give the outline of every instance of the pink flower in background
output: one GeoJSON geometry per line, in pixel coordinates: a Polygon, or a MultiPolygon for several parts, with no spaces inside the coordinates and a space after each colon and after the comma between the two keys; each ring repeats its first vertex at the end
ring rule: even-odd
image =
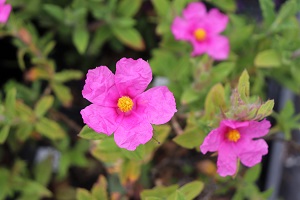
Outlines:
{"type": "Polygon", "coordinates": [[[202,55],[200,54],[206,53],[213,58],[217,60],[223,60],[227,58],[229,53],[229,41],[225,36],[219,35],[226,28],[228,21],[228,17],[216,9],[211,9],[207,14],[205,4],[198,2],[193,2],[188,5],[186,9],[183,10],[183,18],[179,17],[175,18],[171,27],[171,30],[176,40],[182,40],[190,42],[193,46],[192,56],[202,55]]]}
{"type": "Polygon", "coordinates": [[[0,0],[0,23],[6,23],[10,14],[12,8],[11,5],[7,4],[5,4],[5,1],[7,0],[0,0]]]}
{"type": "Polygon", "coordinates": [[[262,156],[268,154],[268,146],[266,142],[262,139],[256,139],[266,135],[269,131],[271,125],[269,121],[265,120],[259,122],[255,121],[245,121],[243,122],[231,120],[223,120],[218,128],[211,131],[205,139],[203,143],[200,147],[202,153],[205,154],[209,151],[212,152],[218,151],[217,170],[220,176],[235,175],[237,168],[237,164],[238,158],[246,167],[251,167],[257,164],[262,161],[262,156]]]}
{"type": "Polygon", "coordinates": [[[148,63],[142,59],[134,60],[130,58],[121,58],[116,65],[116,73],[114,74],[104,65],[88,71],[84,87],[82,93],[84,98],[88,99],[92,104],[81,110],[81,114],[84,121],[88,126],[97,132],[109,135],[113,133],[116,144],[120,147],[129,150],[135,150],[138,145],[147,143],[153,137],[153,129],[151,124],[163,124],[169,121],[176,111],[176,106],[174,96],[165,86],[155,87],[144,92],[148,85],[152,79],[152,72],[148,63]]]}

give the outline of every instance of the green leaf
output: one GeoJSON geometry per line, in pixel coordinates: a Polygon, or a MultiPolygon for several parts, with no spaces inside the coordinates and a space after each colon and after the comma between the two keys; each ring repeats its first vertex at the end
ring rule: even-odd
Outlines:
{"type": "Polygon", "coordinates": [[[5,110],[8,117],[12,118],[15,114],[16,98],[16,89],[14,88],[12,88],[8,90],[6,95],[5,102],[5,110]]]}
{"type": "Polygon", "coordinates": [[[94,130],[90,128],[86,125],[82,128],[82,129],[78,135],[79,137],[90,140],[100,140],[105,138],[108,137],[107,135],[100,133],[95,132],[94,130]]]}
{"type": "Polygon", "coordinates": [[[196,127],[185,128],[185,129],[183,133],[184,134],[178,135],[172,140],[181,146],[185,148],[191,149],[200,146],[204,139],[205,135],[204,133],[199,127],[195,126],[196,127]]]}
{"type": "Polygon", "coordinates": [[[32,199],[35,197],[41,197],[37,199],[42,199],[42,197],[52,197],[52,195],[51,191],[47,189],[47,188],[40,184],[40,183],[29,180],[22,180],[18,185],[19,188],[17,189],[21,190],[22,195],[28,198],[28,199],[32,199]]]}
{"type": "Polygon", "coordinates": [[[94,196],[96,200],[108,200],[109,198],[108,199],[107,186],[107,182],[104,176],[102,175],[100,175],[97,182],[94,184],[91,191],[93,196],[94,196]]]}
{"type": "Polygon", "coordinates": [[[65,70],[60,72],[59,72],[54,75],[54,80],[61,83],[73,80],[79,80],[83,77],[83,73],[81,71],[77,70],[65,70]]]}
{"type": "Polygon", "coordinates": [[[34,172],[34,176],[36,181],[41,184],[45,186],[47,186],[50,180],[52,173],[52,166],[53,158],[49,156],[43,160],[36,165],[33,172],[34,172]]]}
{"type": "Polygon", "coordinates": [[[106,25],[102,25],[104,26],[99,27],[95,32],[89,46],[88,52],[93,55],[97,55],[100,50],[107,40],[111,37],[112,33],[108,26],[106,25]]]}
{"type": "Polygon", "coordinates": [[[47,118],[41,118],[36,124],[36,130],[41,134],[50,139],[55,140],[64,138],[66,135],[66,133],[65,132],[57,122],[49,119],[47,118]]]}
{"type": "Polygon", "coordinates": [[[166,198],[174,192],[175,192],[178,187],[178,185],[170,185],[172,186],[165,187],[159,186],[155,187],[152,189],[146,189],[142,191],[140,195],[142,200],[146,200],[147,197],[158,197],[162,199],[162,198],[166,198]]]}
{"type": "Polygon", "coordinates": [[[90,35],[89,34],[88,30],[84,27],[76,27],[74,31],[72,36],[73,42],[78,52],[81,54],[85,53],[86,49],[88,45],[90,35]]]}
{"type": "Polygon", "coordinates": [[[140,7],[142,3],[142,0],[122,0],[118,3],[117,12],[117,13],[123,17],[131,17],[135,15],[139,10],[140,7]]]}
{"type": "Polygon", "coordinates": [[[166,0],[151,0],[152,3],[158,16],[163,17],[167,16],[166,15],[166,13],[168,13],[171,7],[171,5],[170,1],[166,0]]]}
{"type": "Polygon", "coordinates": [[[199,96],[199,92],[195,91],[193,88],[189,87],[190,88],[186,88],[183,93],[180,100],[183,105],[189,104],[193,102],[194,102],[199,99],[200,95],[199,96]]]}
{"type": "Polygon", "coordinates": [[[274,4],[273,0],[259,0],[261,11],[262,9],[262,12],[265,24],[268,26],[270,26],[273,22],[275,20],[276,14],[274,8],[274,4]]]}
{"type": "Polygon", "coordinates": [[[37,117],[39,118],[45,115],[45,114],[50,108],[53,104],[54,100],[53,96],[49,95],[45,96],[44,96],[39,100],[35,106],[35,107],[34,111],[37,117]]]}
{"type": "Polygon", "coordinates": [[[10,125],[5,125],[1,128],[0,133],[0,144],[3,144],[5,141],[9,133],[10,129],[10,125]]]}
{"type": "Polygon", "coordinates": [[[281,62],[280,57],[276,51],[272,49],[268,49],[258,53],[255,58],[254,63],[256,67],[264,68],[268,68],[279,67],[281,66],[281,62]]]}
{"type": "Polygon", "coordinates": [[[122,185],[126,185],[127,182],[131,182],[131,183],[136,181],[140,176],[141,170],[141,163],[134,160],[126,160],[128,159],[124,160],[122,164],[120,174],[119,172],[120,181],[122,185]]]}
{"type": "Polygon", "coordinates": [[[279,24],[284,23],[284,22],[287,18],[295,15],[299,10],[299,5],[297,5],[297,0],[288,0],[290,1],[286,1],[281,7],[273,24],[272,23],[272,28],[276,28],[279,24]]]}
{"type": "Polygon", "coordinates": [[[145,45],[142,37],[138,31],[136,29],[132,28],[124,28],[112,25],[111,29],[112,29],[113,34],[124,44],[133,49],[139,51],[141,51],[145,49],[145,45]]]}
{"type": "Polygon", "coordinates": [[[143,145],[139,145],[136,150],[132,151],[127,150],[122,148],[121,150],[124,156],[128,158],[128,159],[135,160],[143,160],[145,156],[145,145],[141,144],[143,145]]]}
{"type": "Polygon", "coordinates": [[[184,195],[180,190],[177,190],[169,196],[168,195],[167,200],[186,200],[185,196],[184,195]]]}
{"type": "Polygon", "coordinates": [[[236,9],[236,2],[233,0],[225,0],[221,1],[217,0],[205,0],[208,2],[213,4],[223,10],[229,12],[234,12],[236,9]]]}
{"type": "Polygon", "coordinates": [[[111,163],[115,162],[122,157],[122,153],[120,148],[116,145],[113,137],[108,137],[104,139],[97,141],[97,145],[92,146],[91,150],[90,151],[93,156],[102,162],[111,163]]]}
{"type": "Polygon", "coordinates": [[[89,192],[89,191],[83,188],[77,188],[76,191],[76,200],[98,200],[92,196],[89,192]]]}
{"type": "Polygon", "coordinates": [[[51,4],[45,4],[44,3],[43,8],[47,13],[53,17],[58,21],[63,22],[64,20],[64,10],[59,6],[51,4]]]}
{"type": "Polygon", "coordinates": [[[218,113],[221,111],[225,111],[226,107],[225,96],[225,91],[224,87],[220,84],[215,84],[217,85],[213,86],[207,95],[205,101],[205,115],[208,119],[212,119],[215,117],[216,113],[218,113]]]}
{"type": "Polygon", "coordinates": [[[239,79],[238,86],[238,92],[240,95],[241,99],[245,102],[247,102],[249,98],[250,92],[249,73],[248,75],[247,69],[246,71],[245,69],[239,79]]]}
{"type": "Polygon", "coordinates": [[[200,181],[195,181],[191,182],[187,184],[186,184],[180,188],[179,189],[180,192],[184,195],[185,199],[186,200],[191,200],[198,196],[202,191],[204,187],[204,183],[200,181]]]}
{"type": "Polygon", "coordinates": [[[250,183],[254,183],[259,177],[261,172],[261,164],[258,164],[253,167],[248,169],[245,174],[244,176],[244,180],[250,183]]]}
{"type": "Polygon", "coordinates": [[[16,134],[18,139],[22,141],[28,140],[27,139],[33,131],[34,127],[33,124],[29,123],[23,123],[25,124],[20,124],[17,129],[16,134]]]}
{"type": "Polygon", "coordinates": [[[72,99],[72,95],[70,89],[71,88],[66,87],[66,86],[59,83],[53,83],[52,86],[54,92],[57,97],[62,103],[65,106],[70,106],[72,99]]]}
{"type": "Polygon", "coordinates": [[[262,117],[259,118],[261,119],[264,118],[270,115],[273,111],[274,104],[274,100],[269,100],[262,105],[261,106],[257,112],[257,115],[262,117]]]}

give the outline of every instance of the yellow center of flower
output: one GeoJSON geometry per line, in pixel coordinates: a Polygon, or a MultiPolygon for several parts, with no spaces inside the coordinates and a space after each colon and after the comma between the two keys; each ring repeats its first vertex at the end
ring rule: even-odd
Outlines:
{"type": "Polygon", "coordinates": [[[236,130],[229,130],[226,135],[226,136],[229,141],[236,142],[240,139],[240,133],[236,130]]]}
{"type": "Polygon", "coordinates": [[[196,29],[194,32],[194,36],[196,39],[196,40],[200,42],[205,40],[206,38],[206,31],[204,29],[200,28],[196,29]]]}
{"type": "Polygon", "coordinates": [[[126,112],[131,111],[133,107],[134,104],[131,98],[127,96],[122,96],[122,97],[118,99],[118,104],[117,104],[119,109],[121,110],[119,111],[126,112]]]}

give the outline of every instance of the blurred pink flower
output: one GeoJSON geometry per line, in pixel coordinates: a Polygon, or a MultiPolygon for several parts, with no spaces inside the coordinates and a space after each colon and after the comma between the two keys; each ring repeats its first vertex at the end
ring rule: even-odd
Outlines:
{"type": "Polygon", "coordinates": [[[268,154],[268,146],[266,142],[262,139],[256,139],[266,135],[269,130],[271,125],[269,121],[265,120],[259,122],[255,121],[243,121],[245,122],[230,120],[222,120],[219,127],[211,131],[205,139],[203,143],[200,147],[202,153],[205,154],[209,151],[212,152],[218,151],[217,170],[220,176],[235,175],[237,168],[237,164],[238,158],[246,167],[251,167],[257,164],[262,161],[262,156],[268,154]]]}
{"type": "Polygon", "coordinates": [[[225,36],[219,35],[226,28],[228,21],[228,17],[216,9],[211,9],[207,14],[205,4],[198,2],[194,2],[189,4],[183,11],[183,18],[179,17],[175,18],[171,27],[172,32],[176,40],[180,40],[189,41],[193,45],[193,49],[192,56],[202,55],[200,54],[206,53],[213,58],[217,60],[223,60],[227,58],[229,53],[229,41],[225,36]]]}
{"type": "Polygon", "coordinates": [[[4,23],[4,25],[7,21],[10,14],[12,8],[10,4],[5,4],[5,1],[7,0],[0,0],[0,23],[4,23]]]}
{"type": "Polygon", "coordinates": [[[93,103],[80,111],[84,121],[88,126],[97,132],[109,135],[114,134],[114,140],[119,147],[129,150],[135,150],[138,145],[147,143],[153,137],[153,129],[151,124],[163,124],[169,121],[176,111],[176,106],[174,96],[165,86],[155,87],[144,92],[148,85],[152,79],[152,72],[149,64],[142,59],[134,60],[130,58],[122,58],[117,62],[115,75],[104,65],[88,71],[84,87],[82,93],[84,98],[93,103]]]}

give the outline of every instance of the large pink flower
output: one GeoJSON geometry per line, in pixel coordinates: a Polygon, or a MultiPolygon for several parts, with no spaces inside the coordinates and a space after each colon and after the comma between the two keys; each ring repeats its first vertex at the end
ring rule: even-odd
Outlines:
{"type": "Polygon", "coordinates": [[[237,163],[238,157],[245,166],[251,167],[257,164],[262,161],[262,156],[268,154],[268,146],[266,142],[262,139],[256,139],[266,135],[268,132],[271,125],[269,121],[265,120],[259,122],[255,121],[245,121],[243,122],[231,120],[223,120],[218,128],[211,131],[205,139],[203,143],[200,147],[202,153],[206,154],[208,151],[213,152],[218,151],[218,158],[217,162],[218,172],[221,176],[234,175],[237,169],[237,163]]]}
{"type": "Polygon", "coordinates": [[[7,0],[0,0],[0,23],[6,23],[10,14],[12,8],[11,5],[7,4],[5,4],[5,1],[7,0]]]}
{"type": "Polygon", "coordinates": [[[189,41],[193,45],[193,49],[192,56],[200,55],[206,53],[213,58],[217,60],[223,60],[227,58],[229,53],[229,43],[228,39],[224,36],[220,35],[221,32],[225,30],[228,22],[228,17],[216,9],[211,9],[207,14],[205,4],[198,2],[193,2],[188,5],[186,9],[183,10],[183,18],[179,17],[175,18],[171,27],[172,32],[176,40],[180,40],[189,41]]]}
{"type": "Polygon", "coordinates": [[[144,92],[148,85],[152,79],[152,72],[148,63],[141,59],[136,60],[123,58],[117,62],[115,75],[104,65],[88,71],[84,87],[82,93],[84,98],[88,99],[92,104],[81,110],[81,114],[85,123],[90,127],[97,132],[109,135],[113,133],[116,144],[120,147],[129,150],[135,150],[138,145],[147,143],[153,137],[153,129],[151,124],[163,124],[169,121],[176,111],[176,106],[174,96],[165,86],[155,87],[144,92]]]}

